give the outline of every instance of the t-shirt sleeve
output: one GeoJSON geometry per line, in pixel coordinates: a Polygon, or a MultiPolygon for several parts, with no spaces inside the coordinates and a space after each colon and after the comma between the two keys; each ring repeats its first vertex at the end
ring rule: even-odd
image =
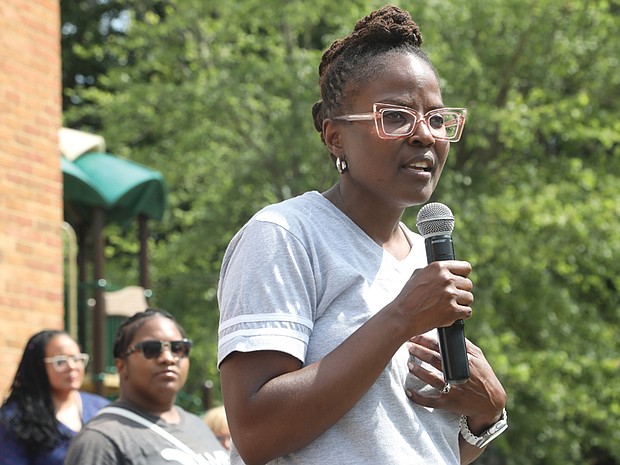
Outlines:
{"type": "Polygon", "coordinates": [[[117,448],[109,439],[99,432],[94,430],[84,429],[73,439],[69,447],[64,463],[64,465],[82,465],[86,464],[93,465],[110,465],[108,464],[123,465],[125,462],[123,456],[117,448]]]}
{"type": "Polygon", "coordinates": [[[218,366],[226,356],[235,351],[247,352],[262,350],[273,350],[287,353],[304,362],[308,340],[313,328],[317,300],[310,256],[302,241],[281,224],[263,220],[251,220],[231,241],[223,260],[218,293],[220,316],[218,351],[218,366]]]}

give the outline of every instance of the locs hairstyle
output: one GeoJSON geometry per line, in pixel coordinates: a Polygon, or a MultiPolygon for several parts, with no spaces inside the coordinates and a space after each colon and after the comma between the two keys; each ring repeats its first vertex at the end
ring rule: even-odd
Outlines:
{"type": "Polygon", "coordinates": [[[421,31],[408,12],[397,7],[388,5],[373,12],[357,22],[351,34],[334,42],[323,54],[319,69],[319,80],[321,99],[313,105],[312,112],[315,129],[320,132],[323,143],[322,124],[325,119],[336,115],[344,110],[347,102],[359,85],[371,81],[385,68],[385,60],[391,55],[398,53],[411,53],[424,61],[437,76],[436,71],[425,52],[421,49],[422,41],[421,31]]]}

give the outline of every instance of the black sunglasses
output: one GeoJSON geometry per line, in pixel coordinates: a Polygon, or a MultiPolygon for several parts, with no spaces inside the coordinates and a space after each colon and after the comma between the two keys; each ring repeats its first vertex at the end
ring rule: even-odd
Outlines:
{"type": "Polygon", "coordinates": [[[150,340],[137,343],[126,352],[125,356],[128,356],[137,351],[141,352],[146,359],[152,359],[159,358],[164,350],[168,349],[175,357],[180,358],[186,357],[189,355],[192,345],[192,341],[188,339],[181,339],[183,340],[173,341],[150,340]]]}

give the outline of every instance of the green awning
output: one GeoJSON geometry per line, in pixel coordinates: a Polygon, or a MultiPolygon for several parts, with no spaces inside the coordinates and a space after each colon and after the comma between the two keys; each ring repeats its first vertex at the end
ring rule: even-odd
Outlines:
{"type": "Polygon", "coordinates": [[[124,224],[141,214],[156,220],[162,220],[167,204],[167,188],[161,173],[129,160],[119,158],[107,153],[92,152],[81,155],[73,161],[61,157],[64,187],[65,219],[70,223],[90,223],[92,207],[100,207],[104,210],[107,223],[114,222],[124,224]]]}

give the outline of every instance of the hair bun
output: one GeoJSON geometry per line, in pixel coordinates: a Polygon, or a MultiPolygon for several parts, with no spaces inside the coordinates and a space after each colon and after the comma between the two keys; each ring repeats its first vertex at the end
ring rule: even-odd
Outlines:
{"type": "Polygon", "coordinates": [[[417,47],[421,47],[423,41],[421,32],[418,25],[412,19],[410,13],[397,7],[388,5],[374,11],[357,22],[354,29],[354,34],[373,35],[376,39],[391,43],[408,43],[417,47]]]}

